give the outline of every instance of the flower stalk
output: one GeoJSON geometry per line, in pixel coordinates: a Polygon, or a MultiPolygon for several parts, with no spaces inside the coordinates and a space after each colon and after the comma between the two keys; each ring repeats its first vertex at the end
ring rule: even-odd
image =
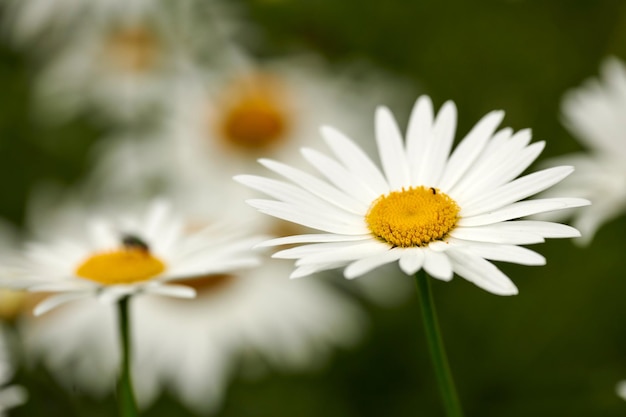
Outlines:
{"type": "Polygon", "coordinates": [[[120,374],[117,390],[119,408],[121,417],[135,417],[139,416],[134,395],[131,373],[131,344],[130,329],[129,310],[130,296],[122,297],[118,302],[118,319],[120,334],[121,359],[120,374]]]}
{"type": "Polygon", "coordinates": [[[417,289],[428,346],[442,400],[447,417],[462,417],[463,414],[447,359],[435,309],[429,278],[422,269],[415,274],[417,289]]]}

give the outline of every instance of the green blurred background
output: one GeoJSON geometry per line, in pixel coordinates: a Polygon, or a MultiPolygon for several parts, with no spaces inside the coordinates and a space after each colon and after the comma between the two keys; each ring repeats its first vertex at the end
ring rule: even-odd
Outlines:
{"type": "MultiPolygon", "coordinates": [[[[516,129],[532,127],[535,139],[548,141],[542,159],[581,149],[559,122],[559,102],[564,91],[597,74],[600,61],[608,55],[626,58],[626,2],[615,0],[485,0],[481,1],[353,0],[239,0],[245,17],[260,29],[252,47],[260,56],[275,56],[305,49],[316,51],[338,66],[357,60],[366,60],[398,77],[412,81],[420,92],[429,94],[437,106],[452,98],[459,108],[459,137],[490,109],[506,109],[505,124],[516,129]]],[[[552,241],[535,248],[549,259],[546,267],[500,266],[520,288],[520,295],[508,298],[491,295],[458,278],[449,283],[434,282],[434,291],[450,362],[467,416],[493,417],[550,416],[625,416],[626,403],[615,394],[615,384],[626,376],[626,280],[624,276],[626,217],[605,225],[588,248],[581,248],[569,241],[552,241]]],[[[391,309],[366,305],[372,321],[365,340],[354,350],[338,353],[326,369],[306,374],[273,373],[255,381],[236,379],[231,386],[219,416],[344,416],[443,416],[424,337],[415,295],[402,305],[391,309]]],[[[86,118],[55,126],[41,124],[33,117],[32,88],[36,64],[28,54],[0,43],[0,189],[2,193],[0,216],[20,225],[30,186],[44,179],[72,185],[89,169],[89,147],[105,130],[86,118]]],[[[114,397],[99,402],[64,391],[41,369],[19,371],[17,381],[29,389],[31,401],[10,414],[17,416],[115,416],[114,397]]],[[[192,415],[167,396],[145,413],[146,417],[192,415]]],[[[409,109],[392,109],[405,116],[409,109]]]]}

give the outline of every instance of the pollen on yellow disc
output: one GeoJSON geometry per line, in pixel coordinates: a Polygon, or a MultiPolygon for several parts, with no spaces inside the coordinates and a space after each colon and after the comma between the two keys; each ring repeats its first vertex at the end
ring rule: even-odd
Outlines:
{"type": "Polygon", "coordinates": [[[380,197],[373,202],[366,216],[366,222],[371,232],[378,238],[396,247],[409,247],[424,246],[433,241],[443,239],[456,225],[460,208],[452,198],[436,189],[420,186],[393,192],[380,197]]]}
{"type": "Polygon", "coordinates": [[[135,248],[124,248],[118,250],[96,253],[85,260],[76,270],[76,274],[81,277],[87,279],[106,285],[125,284],[130,284],[149,280],[163,272],[167,266],[161,260],[155,257],[147,250],[135,248]]]}
{"type": "Polygon", "coordinates": [[[226,90],[222,101],[217,123],[219,134],[227,143],[243,149],[253,150],[264,150],[285,139],[290,127],[291,117],[283,86],[273,78],[268,76],[257,75],[236,82],[226,90]]]}
{"type": "Polygon", "coordinates": [[[109,63],[122,70],[135,73],[145,72],[156,65],[161,45],[159,40],[155,33],[147,27],[141,26],[132,26],[114,30],[108,37],[106,47],[106,55],[109,63]]]}

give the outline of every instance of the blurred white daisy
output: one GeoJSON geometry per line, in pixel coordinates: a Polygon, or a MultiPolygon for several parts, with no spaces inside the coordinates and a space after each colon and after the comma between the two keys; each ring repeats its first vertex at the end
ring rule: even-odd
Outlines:
{"type": "Polygon", "coordinates": [[[6,6],[5,26],[11,31],[11,37],[17,44],[25,46],[33,42],[45,42],[50,35],[54,38],[68,36],[74,30],[83,26],[104,20],[113,16],[141,14],[158,7],[161,2],[153,0],[135,0],[131,1],[123,0],[3,0],[6,6]]]}
{"type": "Polygon", "coordinates": [[[173,84],[188,63],[188,57],[175,23],[167,10],[155,8],[147,13],[122,13],[114,19],[96,20],[87,25],[74,28],[72,38],[53,50],[46,59],[36,84],[36,92],[41,116],[53,121],[63,120],[86,111],[96,111],[97,116],[118,121],[132,121],[159,108],[169,95],[173,84]]]}
{"type": "MultiPolygon", "coordinates": [[[[365,319],[363,312],[349,297],[321,280],[290,282],[283,279],[292,265],[278,260],[269,260],[251,269],[204,275],[176,282],[194,289],[198,296],[190,300],[179,300],[149,293],[134,299],[131,305],[131,328],[134,352],[133,373],[135,391],[142,408],[150,406],[161,392],[168,391],[190,408],[202,412],[218,408],[231,379],[240,373],[255,374],[267,368],[273,370],[298,371],[323,365],[335,349],[349,347],[357,341],[363,330],[365,319]]],[[[119,364],[118,334],[116,330],[116,315],[113,306],[88,298],[64,305],[40,317],[25,316],[19,324],[28,358],[41,360],[64,385],[96,395],[104,395],[110,392],[119,364]]],[[[84,210],[75,195],[63,196],[50,191],[33,196],[29,204],[29,224],[42,239],[62,233],[70,239],[80,235],[84,210]]],[[[202,225],[192,218],[184,229],[189,234],[202,225]]]]}
{"type": "Polygon", "coordinates": [[[256,265],[259,259],[249,248],[260,238],[244,235],[233,227],[216,225],[200,229],[191,234],[184,230],[185,222],[172,213],[169,205],[163,201],[155,201],[141,216],[119,217],[115,219],[94,218],[85,224],[82,239],[73,239],[60,231],[51,241],[28,244],[24,251],[22,276],[6,283],[36,292],[56,292],[60,293],[47,298],[35,308],[35,314],[41,314],[66,302],[83,298],[97,297],[101,300],[113,302],[125,296],[137,293],[152,293],[187,298],[194,297],[195,292],[192,288],[177,284],[176,281],[214,273],[228,273],[235,270],[256,265]]]}
{"type": "Polygon", "coordinates": [[[576,136],[587,149],[587,152],[562,156],[546,161],[548,165],[563,164],[570,164],[576,167],[576,172],[566,180],[546,193],[547,196],[571,195],[588,198],[594,204],[584,209],[550,217],[555,219],[573,216],[573,225],[580,230],[582,235],[581,243],[589,243],[601,225],[617,217],[626,211],[626,151],[626,118],[626,69],[623,63],[614,58],[609,58],[602,64],[600,80],[596,79],[589,80],[582,86],[567,93],[562,101],[562,109],[565,126],[576,136]]]}
{"type": "MultiPolygon", "coordinates": [[[[257,268],[230,275],[212,275],[185,283],[197,289],[197,299],[181,300],[148,294],[133,301],[131,327],[134,350],[133,378],[137,398],[142,408],[148,408],[162,391],[168,391],[189,408],[200,413],[216,410],[222,401],[229,382],[241,372],[255,376],[267,370],[298,371],[319,367],[325,363],[334,349],[351,347],[358,339],[363,328],[364,318],[360,309],[344,295],[321,283],[313,280],[294,284],[281,278],[292,268],[283,261],[271,260],[257,268]]],[[[83,300],[62,307],[44,316],[25,320],[21,325],[27,353],[41,359],[64,385],[99,395],[107,394],[112,387],[108,382],[115,377],[119,360],[115,328],[116,318],[114,308],[90,300],[83,300]]]]}
{"type": "Polygon", "coordinates": [[[531,134],[528,129],[515,133],[508,127],[495,132],[503,117],[503,111],[493,111],[481,119],[451,153],[456,126],[456,106],[451,102],[446,102],[435,117],[430,99],[424,96],[417,100],[409,122],[406,143],[390,111],[382,106],[376,113],[376,139],[382,166],[382,172],[354,142],[332,127],[322,127],[322,134],[336,159],[311,149],[302,149],[303,157],[324,176],[324,180],[282,163],[262,158],[261,164],[285,178],[288,182],[252,175],[236,176],[238,181],[269,195],[271,200],[254,199],[248,202],[263,213],[325,232],[285,237],[265,242],[264,246],[305,243],[273,254],[278,258],[296,259],[296,268],[290,277],[297,278],[324,270],[347,266],[343,274],[348,278],[357,277],[381,265],[398,261],[405,274],[414,274],[422,268],[436,279],[450,280],[455,273],[482,288],[495,294],[506,295],[517,294],[517,287],[490,260],[532,265],[545,264],[545,257],[519,245],[543,242],[545,238],[579,237],[577,229],[557,223],[514,219],[541,212],[586,205],[588,200],[573,198],[560,198],[520,201],[559,182],[573,171],[572,166],[557,167],[518,177],[537,158],[544,146],[543,141],[529,145],[531,134]]]}
{"type": "Polygon", "coordinates": [[[625,400],[626,400],[626,380],[621,380],[616,386],[616,392],[618,396],[625,400]]]}
{"type": "Polygon", "coordinates": [[[298,149],[313,138],[319,125],[326,123],[338,125],[368,143],[373,143],[373,134],[364,128],[363,114],[369,114],[380,100],[391,101],[402,101],[399,87],[382,75],[370,69],[351,70],[339,77],[331,77],[329,71],[318,59],[309,56],[255,64],[245,57],[237,60],[243,63],[222,68],[218,71],[186,78],[179,83],[176,93],[170,100],[170,114],[162,133],[152,133],[147,137],[120,137],[102,141],[97,150],[96,170],[90,186],[104,195],[134,195],[146,193],[136,187],[159,184],[159,192],[178,194],[182,190],[187,206],[197,206],[209,217],[223,212],[222,206],[230,205],[233,210],[243,209],[246,217],[255,216],[240,201],[251,196],[249,190],[233,185],[230,177],[241,172],[253,172],[258,169],[257,158],[263,154],[289,161],[298,155],[298,149]],[[211,201],[207,201],[207,193],[186,191],[195,184],[201,189],[212,189],[211,201]],[[366,92],[355,79],[357,75],[368,80],[366,92]],[[190,201],[190,194],[195,195],[199,202],[190,201]]]}

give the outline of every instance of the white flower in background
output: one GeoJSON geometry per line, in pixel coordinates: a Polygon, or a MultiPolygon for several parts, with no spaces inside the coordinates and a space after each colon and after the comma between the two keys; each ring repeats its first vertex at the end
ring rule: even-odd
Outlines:
{"type": "Polygon", "coordinates": [[[142,14],[156,8],[163,2],[155,0],[17,0],[3,0],[6,6],[5,25],[9,28],[11,36],[16,43],[24,46],[33,42],[44,42],[49,41],[49,36],[54,38],[69,36],[77,28],[107,19],[113,16],[142,14]]]}
{"type": "Polygon", "coordinates": [[[67,235],[61,231],[52,239],[46,242],[28,244],[24,251],[22,276],[6,283],[36,292],[53,292],[59,294],[47,298],[36,307],[35,314],[41,314],[63,303],[83,298],[97,298],[104,301],[113,302],[124,296],[140,293],[151,293],[188,298],[194,297],[195,292],[192,288],[175,283],[181,280],[209,274],[227,273],[256,265],[259,259],[249,248],[260,238],[247,236],[230,226],[213,225],[190,233],[185,230],[186,223],[172,213],[168,204],[162,201],[156,201],[140,216],[119,217],[113,220],[94,218],[85,224],[82,239],[71,239],[69,230],[67,235]]]}
{"type": "MultiPolygon", "coordinates": [[[[198,412],[212,411],[219,407],[229,383],[240,371],[249,374],[268,369],[284,371],[303,370],[323,366],[333,349],[351,347],[360,336],[364,322],[362,312],[347,298],[327,285],[313,280],[294,283],[284,279],[291,267],[283,261],[272,260],[244,273],[208,276],[186,284],[194,286],[198,295],[194,300],[180,300],[148,294],[135,299],[131,305],[131,327],[134,353],[133,376],[137,396],[142,408],[148,407],[162,391],[167,390],[188,407],[198,412]]],[[[112,387],[109,381],[116,377],[119,357],[115,328],[116,318],[114,308],[89,300],[83,300],[62,307],[46,315],[22,322],[22,332],[27,353],[41,360],[64,385],[96,394],[107,394],[112,387]]]]}
{"type": "MultiPolygon", "coordinates": [[[[355,343],[362,332],[365,321],[363,313],[350,298],[326,283],[318,280],[291,282],[284,279],[292,266],[283,261],[269,260],[252,269],[204,275],[176,282],[196,290],[196,299],[180,300],[148,293],[133,299],[130,316],[133,345],[133,377],[137,396],[143,408],[148,407],[162,391],[168,390],[189,407],[199,412],[217,409],[231,380],[240,372],[253,375],[266,366],[274,370],[302,370],[324,364],[334,349],[348,347],[355,343]]],[[[41,360],[65,386],[104,396],[114,387],[109,383],[117,376],[119,357],[115,309],[92,298],[87,298],[63,305],[47,314],[37,317],[24,317],[20,324],[26,355],[32,360],[41,360]]],[[[85,215],[78,201],[49,194],[38,194],[30,203],[29,223],[41,238],[63,235],[72,239],[81,234],[82,219],[85,215]]],[[[200,225],[191,219],[185,230],[190,233],[200,225]]]]}
{"type": "Polygon", "coordinates": [[[218,71],[182,79],[176,94],[170,100],[170,112],[163,133],[152,133],[147,137],[124,137],[103,140],[97,150],[96,170],[90,188],[103,190],[102,195],[136,195],[143,192],[136,186],[159,184],[159,192],[178,194],[181,189],[188,205],[196,206],[209,217],[223,213],[223,205],[230,205],[233,210],[241,208],[247,217],[255,215],[240,201],[252,195],[248,189],[234,185],[230,179],[235,174],[258,170],[257,158],[266,154],[286,161],[298,156],[298,149],[313,139],[320,124],[332,123],[362,139],[364,143],[373,143],[373,138],[368,129],[363,129],[363,114],[369,114],[381,99],[401,101],[399,87],[381,75],[364,69],[359,75],[370,82],[361,83],[348,73],[334,79],[318,60],[308,57],[305,59],[287,59],[255,65],[242,58],[243,64],[225,66],[218,71]],[[206,192],[188,193],[188,188],[195,186],[200,190],[210,188],[212,204],[207,204],[206,192]],[[189,194],[197,196],[198,202],[190,201],[189,194]]]}
{"type": "Polygon", "coordinates": [[[618,396],[625,400],[626,400],[626,380],[621,380],[616,386],[616,392],[618,396]]]}
{"type": "Polygon", "coordinates": [[[582,233],[581,243],[589,243],[599,228],[605,223],[626,212],[626,117],[626,69],[623,63],[611,57],[602,64],[600,80],[589,80],[580,87],[565,94],[562,104],[562,109],[565,125],[582,143],[588,151],[550,159],[546,164],[569,164],[576,167],[576,172],[560,184],[547,192],[546,196],[573,195],[589,199],[593,203],[590,207],[572,212],[566,212],[559,216],[549,217],[555,219],[573,216],[572,224],[582,233]]]}
{"type": "Polygon", "coordinates": [[[171,93],[175,81],[188,63],[187,51],[179,44],[182,40],[167,9],[154,8],[148,13],[122,13],[114,19],[95,20],[88,25],[73,28],[73,36],[47,56],[40,74],[36,81],[36,90],[41,116],[57,122],[87,111],[95,111],[98,116],[114,120],[131,121],[161,107],[171,93]]]}
{"type": "Polygon", "coordinates": [[[437,279],[450,280],[455,273],[489,292],[501,295],[517,294],[517,287],[491,261],[502,261],[530,265],[543,265],[545,257],[519,245],[541,243],[546,238],[579,237],[578,231],[566,225],[547,222],[514,219],[542,212],[586,205],[588,200],[572,198],[539,199],[520,201],[550,187],[571,173],[574,168],[566,166],[548,169],[517,178],[537,158],[544,146],[543,141],[529,145],[531,134],[528,129],[515,133],[508,127],[495,132],[504,115],[502,111],[493,111],[481,119],[451,153],[456,126],[456,108],[452,102],[446,102],[435,117],[430,98],[423,96],[417,101],[409,122],[406,143],[390,111],[382,106],[376,113],[376,140],[383,170],[379,169],[354,142],[333,128],[323,127],[322,133],[336,160],[310,148],[301,149],[304,158],[324,176],[324,180],[282,163],[267,159],[261,160],[261,164],[285,178],[288,182],[252,175],[240,175],[237,180],[270,196],[271,200],[249,200],[250,204],[266,214],[319,230],[326,233],[297,235],[268,241],[263,245],[304,244],[273,254],[279,258],[296,259],[296,268],[291,277],[296,278],[322,271],[346,266],[343,274],[348,278],[355,278],[384,264],[396,262],[406,274],[413,274],[422,269],[437,279]]]}

